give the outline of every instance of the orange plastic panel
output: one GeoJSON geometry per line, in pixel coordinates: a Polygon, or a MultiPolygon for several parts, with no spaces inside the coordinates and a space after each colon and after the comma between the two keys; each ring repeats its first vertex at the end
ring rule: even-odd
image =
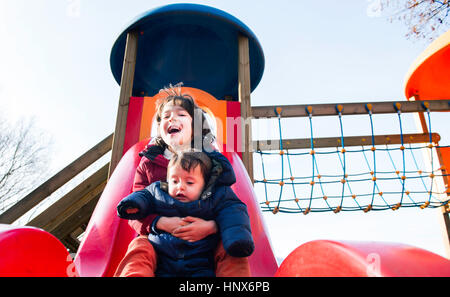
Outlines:
{"type": "MultiPolygon", "coordinates": [[[[141,110],[136,109],[136,113],[129,115],[128,119],[127,130],[138,130],[138,137],[134,143],[151,136],[152,128],[152,124],[154,123],[156,112],[156,104],[157,100],[168,95],[164,91],[152,97],[132,97],[132,101],[131,104],[137,104],[140,106],[141,110]],[[143,101],[134,103],[132,102],[140,99],[143,101]],[[140,122],[136,128],[134,122],[140,122]]],[[[220,144],[226,143],[223,131],[226,131],[227,101],[218,100],[208,93],[198,89],[186,87],[181,87],[181,93],[191,95],[194,99],[198,106],[208,113],[215,122],[217,133],[216,137],[220,148],[220,144]]]]}
{"type": "Polygon", "coordinates": [[[429,47],[414,61],[409,70],[405,81],[405,94],[407,99],[416,96],[421,100],[450,99],[450,30],[449,30],[429,45],[429,47]]]}

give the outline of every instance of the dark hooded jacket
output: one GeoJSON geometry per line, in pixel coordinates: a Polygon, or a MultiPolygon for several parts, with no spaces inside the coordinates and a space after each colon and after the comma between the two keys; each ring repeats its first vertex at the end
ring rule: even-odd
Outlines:
{"type": "MultiPolygon", "coordinates": [[[[152,183],[158,181],[166,181],[167,171],[169,160],[164,157],[165,148],[151,143],[145,147],[145,149],[138,155],[142,157],[136,171],[133,184],[132,193],[144,189],[152,183]]],[[[130,220],[129,224],[138,234],[147,235],[153,230],[151,228],[155,226],[159,218],[156,214],[152,214],[140,220],[130,220]]]]}
{"type": "Polygon", "coordinates": [[[167,194],[167,183],[157,181],[143,190],[132,193],[121,201],[117,208],[119,217],[127,219],[140,219],[152,213],[168,217],[175,216],[183,217],[188,216],[198,217],[207,220],[215,220],[220,232],[195,242],[189,242],[173,236],[165,232],[151,233],[149,238],[158,255],[157,276],[214,276],[214,251],[221,238],[225,251],[230,255],[236,257],[245,257],[250,256],[254,249],[254,245],[251,233],[249,218],[246,205],[240,201],[230,187],[236,180],[233,168],[225,156],[217,152],[208,153],[213,164],[210,177],[199,200],[185,203],[177,200],[167,194]],[[140,209],[136,214],[127,214],[125,210],[130,207],[140,209]]]}

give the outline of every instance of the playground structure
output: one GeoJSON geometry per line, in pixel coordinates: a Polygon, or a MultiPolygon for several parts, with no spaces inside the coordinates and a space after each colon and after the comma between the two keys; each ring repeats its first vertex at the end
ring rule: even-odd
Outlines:
{"type": "MultiPolygon", "coordinates": [[[[114,77],[121,87],[115,132],[17,204],[0,215],[0,223],[10,224],[70,178],[111,149],[111,161],[43,213],[31,221],[29,225],[43,228],[0,226],[0,252],[1,256],[0,275],[57,276],[111,276],[135,233],[124,220],[118,219],[115,209],[118,202],[131,191],[134,173],[139,161],[138,154],[150,140],[154,111],[154,103],[158,98],[158,90],[169,83],[184,81],[183,92],[191,94],[216,123],[218,147],[230,161],[236,173],[237,182],[232,188],[248,206],[256,249],[250,260],[252,276],[446,276],[450,276],[450,262],[446,259],[418,248],[397,244],[316,241],[305,244],[293,251],[278,268],[269,240],[253,185],[253,151],[276,150],[282,159],[289,156],[289,149],[306,148],[314,163],[314,150],[323,147],[339,147],[338,154],[351,145],[373,146],[386,143],[404,145],[408,143],[427,143],[429,150],[436,151],[440,164],[435,175],[448,185],[446,170],[450,164],[449,148],[438,146],[439,135],[433,134],[427,123],[426,115],[432,111],[449,111],[450,82],[442,69],[449,70],[450,56],[450,31],[431,45],[412,67],[405,88],[407,98],[415,101],[313,105],[251,107],[250,94],[257,86],[265,69],[262,48],[253,32],[242,22],[222,11],[201,5],[175,4],[152,10],[140,16],[127,27],[114,44],[111,55],[111,67],[114,77]],[[340,137],[324,139],[285,139],[273,140],[271,147],[265,146],[268,142],[252,141],[250,118],[314,117],[327,115],[374,114],[378,113],[417,113],[423,128],[423,134],[382,136],[368,135],[361,137],[340,137]],[[84,231],[84,236],[79,247],[75,237],[84,231]],[[74,262],[66,248],[76,252],[74,262]],[[436,72],[436,67],[440,67],[438,78],[429,76],[436,72]]],[[[448,198],[437,204],[429,199],[415,205],[419,207],[441,207],[448,238],[450,227],[448,216],[448,198]]],[[[280,194],[274,204],[267,199],[262,206],[273,212],[283,212],[280,194]]],[[[282,188],[291,182],[292,175],[276,181],[282,188]]],[[[375,204],[368,204],[358,210],[368,211],[377,209],[375,204]]],[[[311,207],[302,207],[297,210],[306,214],[315,210],[311,207]]],[[[336,212],[347,210],[341,205],[327,209],[336,212]]],[[[387,206],[392,209],[406,206],[401,203],[387,206]]],[[[403,186],[400,196],[407,194],[403,186]]],[[[341,180],[346,180],[345,169],[341,180]]]]}
{"type": "MultiPolygon", "coordinates": [[[[287,107],[275,107],[273,112],[277,115],[280,140],[260,141],[255,142],[261,161],[263,178],[254,182],[265,184],[265,200],[262,206],[266,211],[279,212],[302,213],[330,211],[337,213],[341,211],[364,211],[392,209],[396,210],[402,207],[445,207],[448,203],[446,191],[441,184],[436,189],[437,179],[447,177],[444,165],[438,157],[448,147],[439,145],[440,135],[431,131],[423,133],[403,133],[404,129],[403,112],[422,112],[424,109],[430,122],[430,104],[421,102],[380,102],[371,104],[309,105],[304,107],[310,124],[310,139],[283,139],[282,132],[281,116],[276,110],[281,111],[287,107]],[[341,137],[327,138],[315,137],[313,131],[314,106],[318,109],[318,116],[339,114],[336,125],[341,133],[341,137]],[[343,112],[346,107],[350,108],[352,115],[367,114],[368,128],[371,135],[344,137],[343,112]],[[400,134],[374,135],[374,111],[397,114],[400,134]],[[264,169],[264,158],[271,155],[278,155],[281,160],[281,177],[268,179],[264,169]],[[283,189],[287,187],[292,190],[293,197],[291,207],[281,206],[290,200],[282,200],[283,189]],[[280,193],[279,199],[269,199],[267,192],[268,185],[280,193]],[[422,164],[418,164],[417,151],[425,151],[427,168],[422,164]],[[301,172],[304,176],[295,176],[293,164],[303,164],[301,172]],[[334,195],[327,195],[326,187],[332,184],[336,185],[333,189],[334,195]],[[363,195],[354,193],[353,186],[367,190],[363,195]],[[389,203],[385,196],[393,196],[398,198],[397,203],[389,203]],[[354,164],[355,160],[352,155],[360,154],[359,162],[367,165],[354,164]],[[324,174],[319,169],[319,163],[329,170],[324,174]],[[393,184],[400,184],[400,191],[392,191],[393,184]],[[314,207],[317,200],[324,200],[322,207],[314,207]],[[299,199],[295,192],[309,193],[299,199]],[[335,199],[340,201],[333,207],[329,201],[335,199]],[[387,170],[383,163],[390,163],[391,170],[387,170]],[[331,174],[329,167],[336,167],[335,173],[331,174]],[[418,196],[422,201],[415,201],[412,196],[418,196]],[[420,187],[416,187],[414,180],[420,181],[420,187]],[[345,204],[349,197],[354,203],[345,204]],[[310,176],[305,176],[305,172],[312,172],[310,176]],[[360,171],[351,170],[354,166],[360,171]],[[321,190],[315,191],[316,185],[321,190]],[[266,152],[273,149],[276,152],[266,152]]],[[[433,110],[447,110],[447,103],[439,102],[432,105],[433,110]]],[[[296,115],[291,112],[290,116],[296,115]]]]}

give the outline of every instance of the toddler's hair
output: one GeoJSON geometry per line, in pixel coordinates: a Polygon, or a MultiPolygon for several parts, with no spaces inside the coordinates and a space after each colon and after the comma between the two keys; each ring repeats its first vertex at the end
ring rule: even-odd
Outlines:
{"type": "MultiPolygon", "coordinates": [[[[194,134],[194,122],[196,118],[195,116],[196,110],[201,112],[202,129],[201,142],[202,146],[206,146],[205,150],[206,149],[212,150],[212,144],[215,139],[204,112],[200,107],[198,107],[194,100],[190,95],[181,93],[181,87],[184,83],[179,83],[174,86],[170,84],[159,92],[164,92],[168,95],[160,99],[156,102],[156,120],[159,127],[162,117],[162,112],[165,105],[172,102],[174,106],[179,106],[186,110],[192,119],[192,130],[194,134]]],[[[158,136],[155,140],[156,144],[166,148],[167,144],[158,136]]],[[[195,146],[194,145],[194,139],[195,135],[193,135],[192,140],[191,147],[195,146]]]]}
{"type": "Polygon", "coordinates": [[[196,151],[186,151],[174,154],[169,163],[168,168],[179,165],[183,169],[189,172],[199,166],[206,185],[209,179],[212,166],[211,160],[204,152],[196,151]]]}

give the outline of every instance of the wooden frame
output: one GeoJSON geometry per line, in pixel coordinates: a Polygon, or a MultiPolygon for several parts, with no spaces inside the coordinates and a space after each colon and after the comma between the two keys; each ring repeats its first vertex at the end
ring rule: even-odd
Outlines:
{"type": "MultiPolygon", "coordinates": [[[[283,139],[282,142],[283,149],[307,149],[311,148],[311,138],[304,138],[302,139],[283,139]]],[[[354,146],[372,146],[372,138],[371,134],[366,136],[356,136],[344,137],[344,141],[345,147],[354,146]]],[[[315,148],[336,147],[341,147],[341,137],[326,137],[322,138],[313,138],[315,148]]],[[[280,141],[276,139],[272,140],[263,140],[253,141],[253,149],[264,151],[271,150],[280,150],[280,141]]],[[[378,135],[374,136],[374,145],[391,144],[402,144],[402,136],[398,134],[394,135],[378,135]]],[[[427,133],[419,134],[403,134],[403,144],[414,143],[428,143],[431,136],[427,133]]],[[[433,143],[437,144],[440,139],[440,135],[436,133],[431,133],[433,143]]]]}
{"type": "Polygon", "coordinates": [[[127,38],[124,57],[120,88],[120,92],[117,116],[113,142],[111,159],[108,177],[110,177],[115,168],[119,162],[123,154],[124,143],[129,102],[132,95],[136,62],[138,39],[138,32],[132,31],[127,34],[127,38]]]}
{"type": "Polygon", "coordinates": [[[245,167],[246,168],[251,181],[253,182],[253,165],[252,142],[252,134],[251,120],[247,121],[247,119],[252,119],[252,111],[250,93],[251,95],[250,74],[249,42],[248,38],[240,34],[238,37],[238,77],[238,89],[239,101],[241,105],[241,118],[242,128],[241,132],[242,142],[242,160],[245,167]]]}
{"type": "MultiPolygon", "coordinates": [[[[447,258],[450,259],[450,206],[447,202],[447,204],[441,207],[440,219],[443,230],[442,236],[443,236],[447,258]]],[[[445,186],[447,189],[447,197],[450,194],[448,189],[449,183],[449,179],[447,175],[445,174],[448,172],[444,165],[443,158],[440,149],[436,150],[438,156],[439,162],[441,166],[441,170],[443,177],[445,186]]]]}
{"type": "MultiPolygon", "coordinates": [[[[364,102],[356,103],[330,104],[294,105],[262,106],[256,106],[251,108],[251,113],[255,119],[280,117],[285,118],[293,117],[324,116],[335,116],[339,114],[338,110],[340,110],[342,115],[365,115],[369,114],[369,109],[372,114],[405,113],[416,113],[418,117],[418,122],[422,133],[414,134],[403,134],[403,143],[429,143],[429,130],[424,113],[428,110],[434,112],[441,112],[450,111],[450,100],[446,99],[438,100],[422,101],[417,97],[407,101],[391,101],[368,103],[364,102]]],[[[441,213],[440,218],[443,228],[443,237],[447,256],[450,260],[450,207],[448,204],[441,207],[441,213]]],[[[307,139],[286,139],[282,140],[283,149],[307,149],[311,147],[311,141],[308,137],[307,139]]],[[[252,141],[253,148],[257,150],[280,150],[279,138],[278,140],[266,140],[252,141]]],[[[353,137],[344,137],[345,146],[372,145],[372,136],[355,136],[353,137]]],[[[314,147],[340,147],[341,137],[331,137],[329,138],[314,138],[314,147]]],[[[382,144],[401,144],[402,135],[378,135],[374,137],[375,145],[382,144]]],[[[446,170],[440,150],[436,148],[444,183],[448,193],[449,178],[446,175],[446,170]]],[[[439,134],[433,133],[432,138],[433,143],[438,146],[440,138],[439,134]]]]}
{"type": "MultiPolygon", "coordinates": [[[[75,214],[87,204],[99,197],[106,185],[106,181],[108,172],[109,164],[103,165],[103,167],[86,179],[79,185],[50,206],[39,215],[30,221],[27,225],[41,228],[51,233],[58,229],[60,225],[62,225],[67,218],[75,214]]],[[[77,228],[79,224],[74,224],[72,228],[77,228]]]]}
{"type": "Polygon", "coordinates": [[[306,108],[311,108],[312,112],[312,116],[330,116],[337,115],[337,106],[342,106],[342,115],[357,115],[368,114],[367,105],[370,104],[372,109],[372,114],[393,113],[397,113],[396,104],[400,104],[400,109],[402,113],[425,112],[424,102],[427,102],[429,107],[430,111],[450,111],[450,100],[433,100],[431,101],[390,101],[369,103],[365,102],[361,103],[324,104],[300,105],[289,105],[267,106],[256,106],[251,108],[251,113],[255,119],[262,118],[270,118],[278,116],[275,111],[278,108],[281,112],[281,118],[296,117],[305,117],[309,116],[306,108]]]}
{"type": "MultiPolygon", "coordinates": [[[[442,232],[443,240],[448,260],[450,257],[450,208],[448,204],[440,208],[441,211],[439,216],[439,220],[442,226],[442,232]]],[[[447,196],[449,196],[448,187],[449,183],[449,179],[446,174],[447,172],[440,149],[437,149],[436,151],[438,158],[445,187],[447,188],[447,196]]],[[[427,133],[429,129],[425,117],[423,110],[416,113],[420,124],[420,127],[424,133],[427,133]]],[[[430,105],[429,107],[431,111],[431,104],[433,104],[433,108],[437,107],[439,104],[434,102],[439,102],[442,104],[445,100],[432,100],[428,101],[430,105]]],[[[419,95],[414,97],[410,98],[410,103],[415,103],[417,104],[425,101],[420,101],[419,95]]],[[[447,111],[450,104],[447,100],[447,111]]]]}

